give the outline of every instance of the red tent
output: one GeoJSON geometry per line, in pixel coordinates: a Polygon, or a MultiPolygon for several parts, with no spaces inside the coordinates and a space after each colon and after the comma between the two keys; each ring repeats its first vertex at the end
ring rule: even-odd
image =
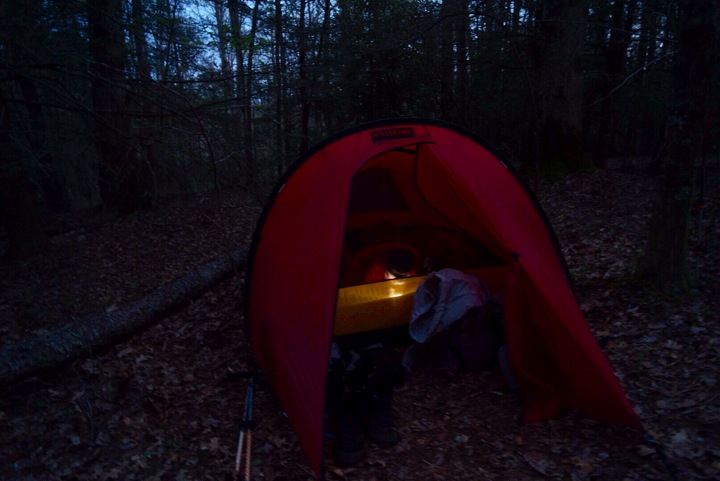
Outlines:
{"type": "Polygon", "coordinates": [[[597,419],[615,421],[638,427],[640,423],[589,328],[574,297],[560,252],[539,205],[498,155],[471,133],[436,120],[394,119],[361,126],[332,137],[303,156],[282,179],[266,207],[255,234],[248,277],[248,331],[254,353],[283,405],[313,468],[320,478],[323,474],[323,424],[327,367],[336,314],[342,267],[351,264],[348,242],[354,233],[384,223],[403,229],[432,229],[461,232],[478,244],[474,267],[494,266],[493,287],[504,292],[505,325],[510,364],[526,397],[525,421],[530,422],[555,417],[569,407],[578,407],[597,419]]]}

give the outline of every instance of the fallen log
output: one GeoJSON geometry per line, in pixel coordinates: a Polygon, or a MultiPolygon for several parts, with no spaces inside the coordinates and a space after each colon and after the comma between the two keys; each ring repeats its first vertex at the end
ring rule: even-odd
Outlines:
{"type": "Polygon", "coordinates": [[[242,248],[214,260],[196,270],[176,279],[141,298],[112,311],[96,313],[80,318],[35,337],[0,346],[0,386],[5,386],[50,370],[78,358],[88,356],[131,336],[200,295],[236,271],[244,268],[247,260],[248,248],[242,248]]]}

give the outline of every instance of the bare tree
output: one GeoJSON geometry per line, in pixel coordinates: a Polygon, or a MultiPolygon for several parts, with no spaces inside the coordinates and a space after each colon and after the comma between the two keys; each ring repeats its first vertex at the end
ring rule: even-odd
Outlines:
{"type": "Polygon", "coordinates": [[[535,47],[535,54],[537,65],[537,92],[540,123],[537,138],[540,167],[546,174],[554,176],[586,166],[587,161],[581,140],[583,91],[580,69],[580,61],[585,42],[587,7],[585,0],[539,0],[537,4],[537,33],[535,47]]]}
{"type": "Polygon", "coordinates": [[[308,56],[308,44],[306,22],[307,0],[300,0],[300,6],[297,33],[298,37],[298,66],[299,98],[301,109],[301,135],[299,151],[304,153],[309,147],[309,129],[310,109],[311,105],[309,97],[308,72],[307,58],[308,56]]]}
{"type": "Polygon", "coordinates": [[[278,177],[282,174],[285,169],[285,144],[283,132],[284,122],[284,101],[286,88],[285,64],[284,32],[282,0],[275,0],[274,5],[274,31],[273,64],[274,76],[273,81],[274,85],[275,117],[275,139],[277,152],[276,173],[278,177]]]}
{"type": "Polygon", "coordinates": [[[232,97],[232,82],[229,80],[232,73],[230,55],[228,48],[229,40],[226,25],[226,10],[221,1],[213,1],[215,19],[218,38],[218,55],[220,59],[220,70],[222,90],[226,99],[232,97]]]}
{"type": "Polygon", "coordinates": [[[687,289],[691,282],[688,264],[688,248],[689,224],[697,166],[701,151],[705,111],[709,106],[712,92],[718,88],[720,56],[720,6],[716,0],[689,0],[682,4],[679,41],[679,49],[675,57],[674,78],[674,98],[672,111],[667,121],[663,182],[652,220],[648,245],[640,266],[639,276],[650,284],[687,289]]]}
{"type": "Polygon", "coordinates": [[[34,253],[42,248],[46,242],[47,238],[43,225],[41,210],[26,163],[23,152],[13,137],[11,124],[17,122],[17,118],[0,92],[0,225],[6,229],[8,234],[8,245],[6,256],[11,259],[20,258],[34,253]]]}
{"type": "Polygon", "coordinates": [[[616,122],[615,104],[613,90],[623,81],[625,70],[628,48],[631,41],[632,26],[635,20],[635,9],[637,5],[634,1],[628,2],[624,0],[615,0],[612,7],[607,45],[605,49],[604,75],[602,81],[601,93],[602,97],[601,104],[601,116],[597,121],[599,130],[596,148],[595,163],[598,167],[606,167],[611,144],[612,137],[615,132],[616,122]]]}
{"type": "Polygon", "coordinates": [[[87,5],[90,49],[92,60],[92,104],[96,130],[95,145],[100,158],[99,169],[99,184],[101,196],[106,206],[124,215],[141,207],[147,195],[135,181],[140,177],[133,174],[134,166],[130,156],[130,127],[129,116],[119,114],[125,110],[127,104],[125,71],[126,67],[126,55],[123,30],[119,22],[121,15],[122,0],[88,0],[87,5]]]}
{"type": "Polygon", "coordinates": [[[254,67],[253,63],[255,47],[255,42],[258,26],[258,17],[261,0],[256,0],[252,11],[251,24],[248,40],[247,66],[245,70],[244,89],[246,98],[243,103],[244,139],[245,164],[248,172],[251,177],[251,186],[253,183],[252,179],[255,174],[253,123],[253,111],[252,107],[254,86],[254,67]]]}

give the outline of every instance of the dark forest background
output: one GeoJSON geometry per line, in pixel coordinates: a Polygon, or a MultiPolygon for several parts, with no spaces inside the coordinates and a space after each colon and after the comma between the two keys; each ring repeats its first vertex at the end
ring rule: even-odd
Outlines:
{"type": "Polygon", "coordinates": [[[365,121],[398,116],[418,116],[444,119],[480,133],[531,179],[541,175],[554,180],[579,169],[605,168],[610,157],[643,158],[647,169],[664,174],[663,195],[656,206],[656,223],[639,274],[683,286],[688,283],[684,246],[689,212],[696,199],[697,175],[707,157],[718,154],[718,8],[716,0],[263,0],[1,0],[0,9],[0,233],[6,257],[18,259],[43,248],[48,237],[79,217],[101,216],[107,220],[149,208],[161,197],[190,195],[221,189],[244,189],[262,199],[293,160],[323,137],[365,121]]]}

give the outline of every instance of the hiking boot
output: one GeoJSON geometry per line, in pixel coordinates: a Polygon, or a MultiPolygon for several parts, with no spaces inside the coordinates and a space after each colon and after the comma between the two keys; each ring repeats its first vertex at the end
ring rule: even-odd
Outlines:
{"type": "Polygon", "coordinates": [[[339,424],[335,442],[334,455],[334,461],[336,465],[342,468],[347,468],[355,465],[364,459],[365,455],[364,440],[364,435],[361,423],[341,422],[339,424]]]}
{"type": "Polygon", "coordinates": [[[380,394],[373,396],[367,427],[367,436],[373,442],[384,447],[390,447],[396,445],[400,439],[400,435],[394,428],[392,408],[392,392],[380,394]]]}
{"type": "Polygon", "coordinates": [[[364,459],[366,453],[364,446],[364,434],[363,430],[364,414],[354,402],[352,406],[346,405],[341,408],[337,414],[337,430],[335,438],[334,454],[333,458],[336,465],[342,468],[347,468],[355,465],[364,459]]]}

